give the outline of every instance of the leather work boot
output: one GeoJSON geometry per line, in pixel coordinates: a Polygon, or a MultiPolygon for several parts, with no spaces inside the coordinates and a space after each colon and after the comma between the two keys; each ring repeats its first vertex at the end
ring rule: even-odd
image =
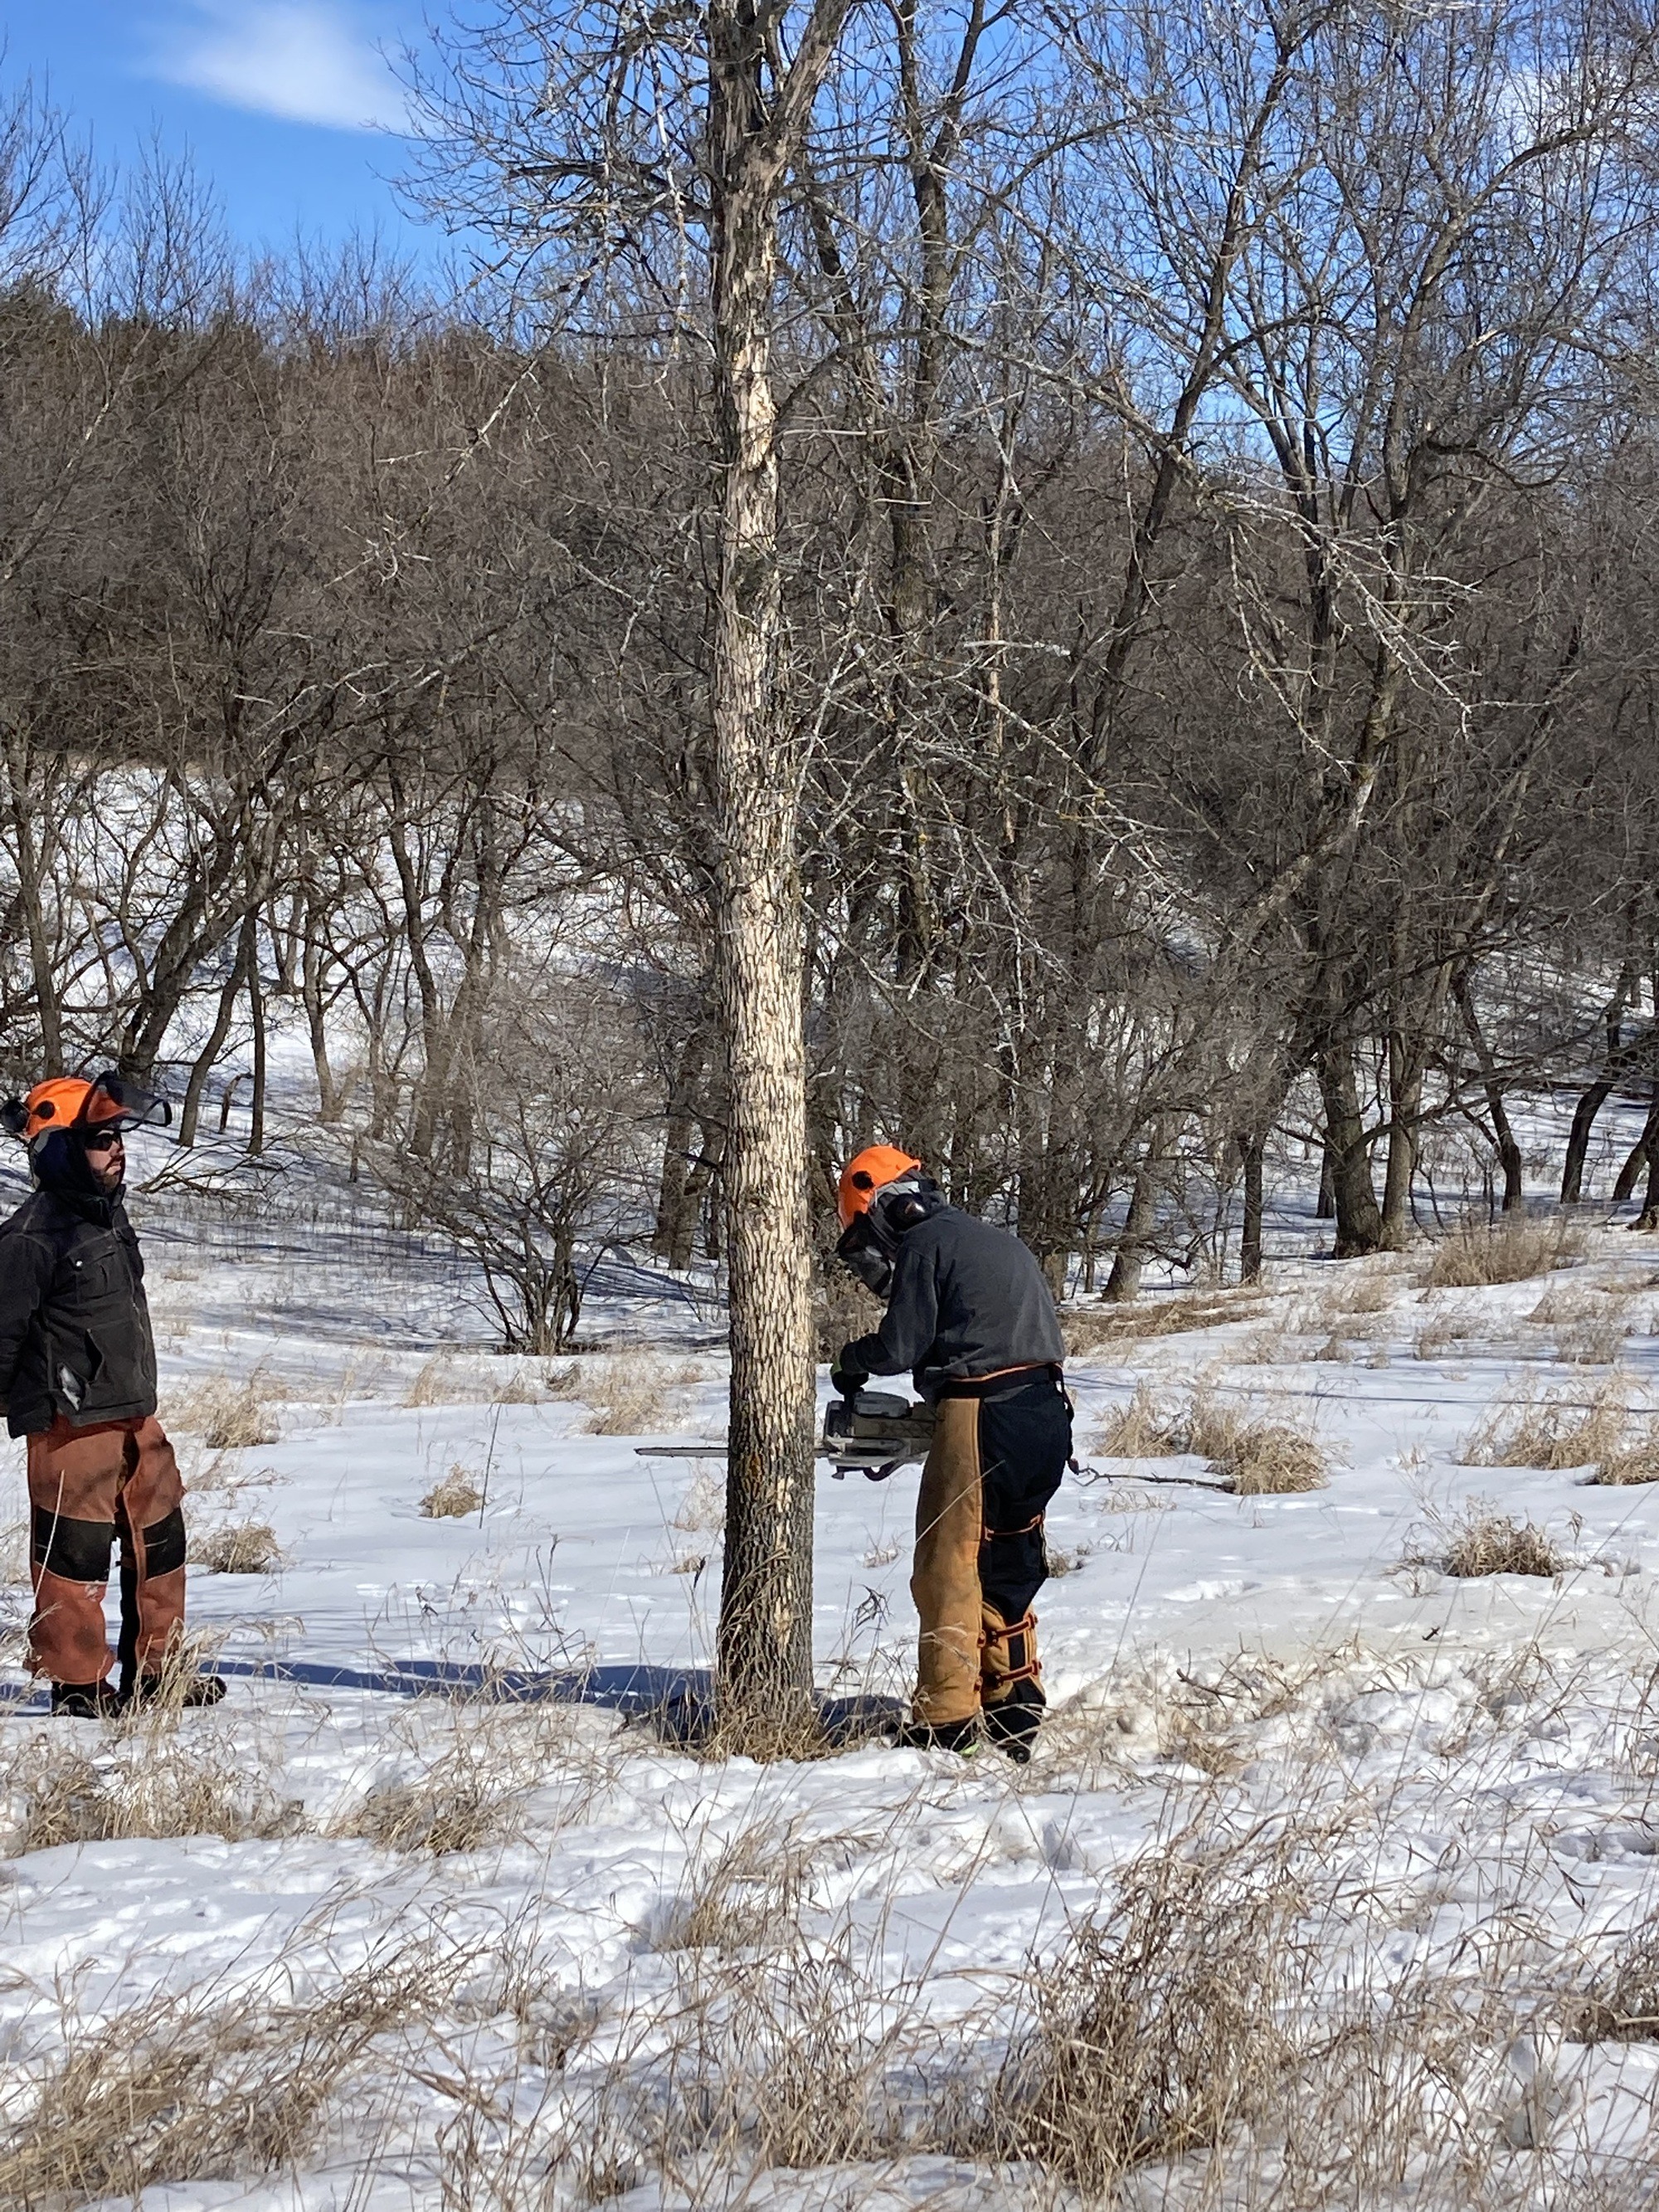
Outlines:
{"type": "Polygon", "coordinates": [[[976,1713],[956,1722],[931,1725],[924,1723],[905,1722],[898,1726],[894,1739],[896,1747],[954,1751],[965,1758],[973,1756],[981,1746],[980,1716],[976,1713]]]}
{"type": "Polygon", "coordinates": [[[1015,1681],[1006,1698],[984,1708],[984,1726],[988,1741],[1004,1751],[1015,1764],[1029,1764],[1034,1741],[1046,1708],[1046,1700],[1039,1686],[1030,1679],[1015,1681]]]}
{"type": "Polygon", "coordinates": [[[180,1687],[162,1675],[141,1674],[131,1686],[123,1689],[119,1701],[122,1711],[158,1705],[177,1705],[179,1710],[200,1709],[218,1705],[226,1694],[225,1680],[215,1675],[198,1675],[180,1687]]]}
{"type": "Polygon", "coordinates": [[[51,1713],[55,1717],[88,1719],[114,1718],[119,1711],[121,1702],[114,1686],[106,1681],[87,1684],[52,1683],[51,1690],[51,1713]]]}

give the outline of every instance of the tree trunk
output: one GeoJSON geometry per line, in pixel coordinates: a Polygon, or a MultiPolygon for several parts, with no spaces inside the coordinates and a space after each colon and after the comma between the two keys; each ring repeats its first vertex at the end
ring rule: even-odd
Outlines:
{"type": "Polygon", "coordinates": [[[1652,1103],[1642,1133],[1621,1168],[1614,1186],[1613,1198],[1615,1204],[1626,1202],[1632,1196],[1644,1166],[1651,1170],[1652,1160],[1659,1154],[1659,1083],[1656,1083],[1652,1103]]]}
{"type": "Polygon", "coordinates": [[[207,1082],[224,1046],[233,1020],[235,1002],[247,981],[252,954],[252,939],[257,923],[252,912],[243,921],[230,975],[222,989],[212,1030],[193,1064],[180,1111],[177,1142],[183,1148],[193,1146],[207,1082]]]}
{"type": "Polygon", "coordinates": [[[1492,1122],[1494,1147],[1505,1177],[1502,1209],[1504,1212],[1521,1208],[1524,1202],[1524,1179],[1522,1156],[1507,1115],[1499,1073],[1480,1025],[1468,980],[1461,975],[1454,984],[1454,994],[1479,1065],[1492,1122]]]}
{"type": "Polygon", "coordinates": [[[1328,1139],[1322,1144],[1320,1178],[1315,1208],[1315,1218],[1320,1220],[1334,1220],[1336,1210],[1333,1154],[1328,1139]]]}
{"type": "Polygon", "coordinates": [[[770,29],[750,0],[714,0],[706,16],[709,64],[708,151],[712,203],[712,298],[721,495],[712,661],[719,1006],[729,1084],[729,1136],[725,1164],[732,1370],[726,1540],[718,1641],[720,1724],[728,1740],[756,1753],[783,1748],[811,1717],[815,1365],[808,1213],[802,899],[796,848],[799,767],[783,729],[775,680],[781,605],[778,549],[778,448],[770,354],[780,199],[790,162],[840,32],[847,0],[818,0],[782,83],[769,90],[770,29]]]}
{"type": "Polygon", "coordinates": [[[1581,1094],[1576,1106],[1564,1163],[1560,1200],[1564,1206],[1583,1201],[1583,1176],[1595,1123],[1619,1079],[1626,1056],[1622,1036],[1622,1016],[1634,986],[1634,976],[1628,965],[1621,975],[1614,997],[1606,1010],[1607,1051],[1602,1074],[1581,1094]]]}
{"type": "Polygon", "coordinates": [[[267,1081],[267,1036],[265,1006],[258,954],[256,918],[248,974],[248,987],[252,1037],[252,1066],[248,1152],[251,1157],[259,1157],[264,1152],[267,1081]]]}
{"type": "Polygon", "coordinates": [[[1160,1125],[1154,1123],[1136,1171],[1128,1206],[1103,1300],[1109,1303],[1130,1303],[1138,1297],[1146,1249],[1155,1225],[1164,1133],[1160,1125]]]}
{"type": "Polygon", "coordinates": [[[1402,1249],[1410,1232],[1413,1180],[1416,1164],[1415,1128],[1421,1109],[1423,1072],[1420,1056],[1410,1051],[1403,1036],[1395,1031],[1389,1043],[1389,1125],[1382,1218],[1383,1243],[1390,1251],[1402,1249]]]}
{"type": "Polygon", "coordinates": [[[1254,1133],[1239,1139],[1243,1176],[1243,1210],[1240,1249],[1241,1282],[1252,1285],[1261,1280],[1263,1262],[1262,1239],[1264,1200],[1265,1135],[1254,1133]]]}
{"type": "Polygon", "coordinates": [[[695,1032],[684,1042],[674,1068],[668,1100],[653,1248],[673,1268],[683,1269],[690,1265],[697,1212],[696,1193],[690,1189],[697,1086],[704,1071],[706,1048],[702,1035],[695,1032]]]}
{"type": "Polygon", "coordinates": [[[1371,1178],[1369,1141],[1359,1104],[1352,1046],[1345,1042],[1327,1047],[1319,1056],[1317,1072],[1326,1127],[1326,1146],[1336,1230],[1334,1257],[1360,1256],[1382,1249],[1384,1229],[1371,1178]]]}

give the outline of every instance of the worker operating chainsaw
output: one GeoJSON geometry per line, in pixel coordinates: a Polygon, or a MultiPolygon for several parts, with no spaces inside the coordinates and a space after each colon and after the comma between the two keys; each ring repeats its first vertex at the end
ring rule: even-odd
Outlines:
{"type": "Polygon", "coordinates": [[[935,1408],[934,1436],[921,1479],[911,1589],[920,1619],[918,1680],[904,1743],[970,1751],[985,1736],[1021,1761],[1027,1759],[1045,1706],[1031,1605],[1047,1575],[1043,1516],[1072,1454],[1072,1413],[1063,1380],[1064,1343],[1053,1300],[1036,1258],[1015,1236],[950,1206],[920,1161],[894,1147],[874,1146],[852,1158],[839,1180],[840,1259],[888,1305],[879,1328],[844,1346],[831,1370],[831,1382],[850,1400],[869,1377],[911,1371],[915,1388],[935,1408]]]}

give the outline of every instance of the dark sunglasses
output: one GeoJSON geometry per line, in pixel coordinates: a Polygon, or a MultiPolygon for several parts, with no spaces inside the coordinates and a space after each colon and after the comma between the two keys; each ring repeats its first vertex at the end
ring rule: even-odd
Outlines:
{"type": "Polygon", "coordinates": [[[122,1133],[118,1130],[94,1130],[85,1133],[82,1138],[83,1149],[88,1152],[103,1152],[113,1149],[123,1143],[122,1133]]]}

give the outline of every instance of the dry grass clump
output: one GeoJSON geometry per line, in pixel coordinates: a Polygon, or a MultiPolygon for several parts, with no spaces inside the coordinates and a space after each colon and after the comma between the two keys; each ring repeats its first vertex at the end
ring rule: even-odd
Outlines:
{"type": "Polygon", "coordinates": [[[169,1401],[167,1410],[167,1425],[188,1434],[199,1435],[207,1449],[216,1451],[255,1448],[279,1441],[280,1431],[267,1401],[277,1394],[270,1377],[258,1371],[235,1387],[224,1376],[216,1376],[169,1401]]]}
{"type": "Polygon", "coordinates": [[[330,1832],[398,1852],[421,1852],[436,1856],[489,1849],[514,1840],[526,1831],[533,1797],[537,1832],[544,1835],[585,1814],[607,1777],[604,1763],[584,1753],[565,1716],[550,1708],[468,1703],[454,1708],[445,1745],[416,1776],[378,1786],[335,1822],[330,1832]]]}
{"type": "Polygon", "coordinates": [[[1245,1865],[1246,1853],[1191,1841],[1155,1853],[1129,1867],[1109,1912],[1078,1928],[1062,1960],[1034,1977],[1032,2033],[1015,2039],[1000,2089],[1025,2153],[1089,2201],[1114,2200],[1123,2177],[1136,2165],[1177,2159],[1275,2112],[1296,2056],[1284,2025],[1299,1964],[1291,1929],[1302,1899],[1285,1864],[1245,1865]]]}
{"type": "Polygon", "coordinates": [[[1602,1973],[1595,1978],[1569,2030],[1571,2039],[1589,2045],[1605,2041],[1659,2041],[1659,1924],[1650,1919],[1626,1942],[1602,1973]]]}
{"type": "Polygon", "coordinates": [[[1517,1522],[1486,1499],[1472,1499],[1456,1518],[1437,1528],[1437,1548],[1414,1547],[1407,1553],[1407,1565],[1432,1566],[1455,1578],[1473,1578],[1510,1574],[1552,1578],[1565,1571],[1571,1562],[1546,1531],[1530,1520],[1517,1522]]]}
{"type": "Polygon", "coordinates": [[[136,2203],[150,2187],[198,2180],[228,2181],[296,2166],[319,2136],[326,2112],[367,2058],[374,2039],[431,2015],[456,1977],[429,1942],[373,1954],[321,1997],[296,2002],[280,1961],[267,1986],[242,1990],[229,2000],[162,1994],[90,2027],[66,2020],[61,2049],[28,2080],[21,2060],[13,2061],[18,2091],[33,2087],[33,2099],[9,2098],[0,2136],[0,2203],[40,2210],[106,2200],[136,2203]]]}
{"type": "Polygon", "coordinates": [[[1143,1380],[1126,1405],[1114,1407],[1103,1418],[1092,1447],[1104,1456],[1118,1458],[1146,1458],[1173,1455],[1187,1449],[1187,1424],[1179,1408],[1160,1399],[1143,1380]]]}
{"type": "Polygon", "coordinates": [[[647,1359],[617,1367],[607,1377],[587,1379],[580,1393],[592,1408],[586,1425],[586,1433],[613,1437],[659,1433],[678,1425],[684,1413],[671,1395],[676,1386],[696,1378],[696,1370],[669,1367],[647,1359]]]}
{"type": "Polygon", "coordinates": [[[1304,1492],[1324,1486],[1328,1478],[1327,1456],[1312,1431],[1295,1419],[1253,1418],[1243,1408],[1218,1404],[1212,1395],[1200,1389],[1194,1394],[1188,1425],[1187,1450],[1204,1457],[1240,1496],[1304,1492]]]}
{"type": "Polygon", "coordinates": [[[304,1824],[301,1805],[281,1796],[265,1774],[240,1757],[231,1736],[205,1715],[191,1714],[181,1724],[169,1725],[157,1713],[136,1728],[121,1729],[95,1755],[34,1734],[8,1747],[7,1770],[0,1778],[10,1808],[7,1851],[13,1856],[74,1844],[215,1835],[231,1840],[266,1839],[293,1834],[304,1824]]]}
{"type": "Polygon", "coordinates": [[[1215,1392],[1200,1385],[1193,1390],[1184,1408],[1158,1399],[1143,1382],[1127,1405],[1112,1409],[1102,1424],[1095,1446],[1104,1456],[1137,1458],[1189,1455],[1201,1457],[1241,1495],[1285,1494],[1323,1487],[1328,1479],[1328,1458],[1310,1429],[1287,1414],[1268,1419],[1218,1402],[1215,1392]]]}
{"type": "Polygon", "coordinates": [[[1109,1344],[1206,1329],[1261,1319],[1269,1309],[1267,1302],[1255,1292],[1176,1296],[1123,1304],[1097,1304],[1081,1310],[1069,1310],[1061,1316],[1070,1355],[1078,1358],[1109,1344]]]}
{"type": "Polygon", "coordinates": [[[423,1516],[432,1518],[464,1518],[480,1510],[485,1502],[484,1492],[475,1481],[470,1470],[459,1462],[451,1467],[447,1475],[421,1498],[419,1510],[423,1516]]]}
{"type": "Polygon", "coordinates": [[[230,1522],[191,1536],[187,1553],[190,1564],[212,1573],[265,1575],[279,1571],[284,1559],[273,1528],[268,1523],[250,1519],[230,1522]]]}
{"type": "Polygon", "coordinates": [[[1533,1386],[1523,1383],[1495,1401],[1480,1424],[1464,1441],[1459,1455],[1465,1464],[1481,1466],[1519,1466],[1555,1471],[1614,1461],[1630,1449],[1632,1416],[1625,1401],[1632,1386],[1624,1377],[1610,1377],[1591,1397],[1556,1392],[1540,1395],[1533,1386]]]}
{"type": "Polygon", "coordinates": [[[1582,1231],[1565,1217],[1534,1217],[1516,1212],[1501,1216],[1494,1224],[1476,1218],[1467,1219],[1440,1243],[1422,1279],[1426,1289],[1483,1286],[1521,1281],[1571,1266],[1582,1257],[1585,1245],[1582,1231]]]}
{"type": "Polygon", "coordinates": [[[724,1530],[726,1517],[726,1486],[724,1476],[706,1468],[696,1474],[672,1518],[671,1526],[684,1532],[719,1534],[724,1530]]]}
{"type": "Polygon", "coordinates": [[[1451,1315],[1437,1317],[1420,1328],[1413,1340],[1413,1356],[1419,1360],[1431,1362],[1467,1354],[1476,1335],[1475,1324],[1467,1318],[1451,1315]]]}

